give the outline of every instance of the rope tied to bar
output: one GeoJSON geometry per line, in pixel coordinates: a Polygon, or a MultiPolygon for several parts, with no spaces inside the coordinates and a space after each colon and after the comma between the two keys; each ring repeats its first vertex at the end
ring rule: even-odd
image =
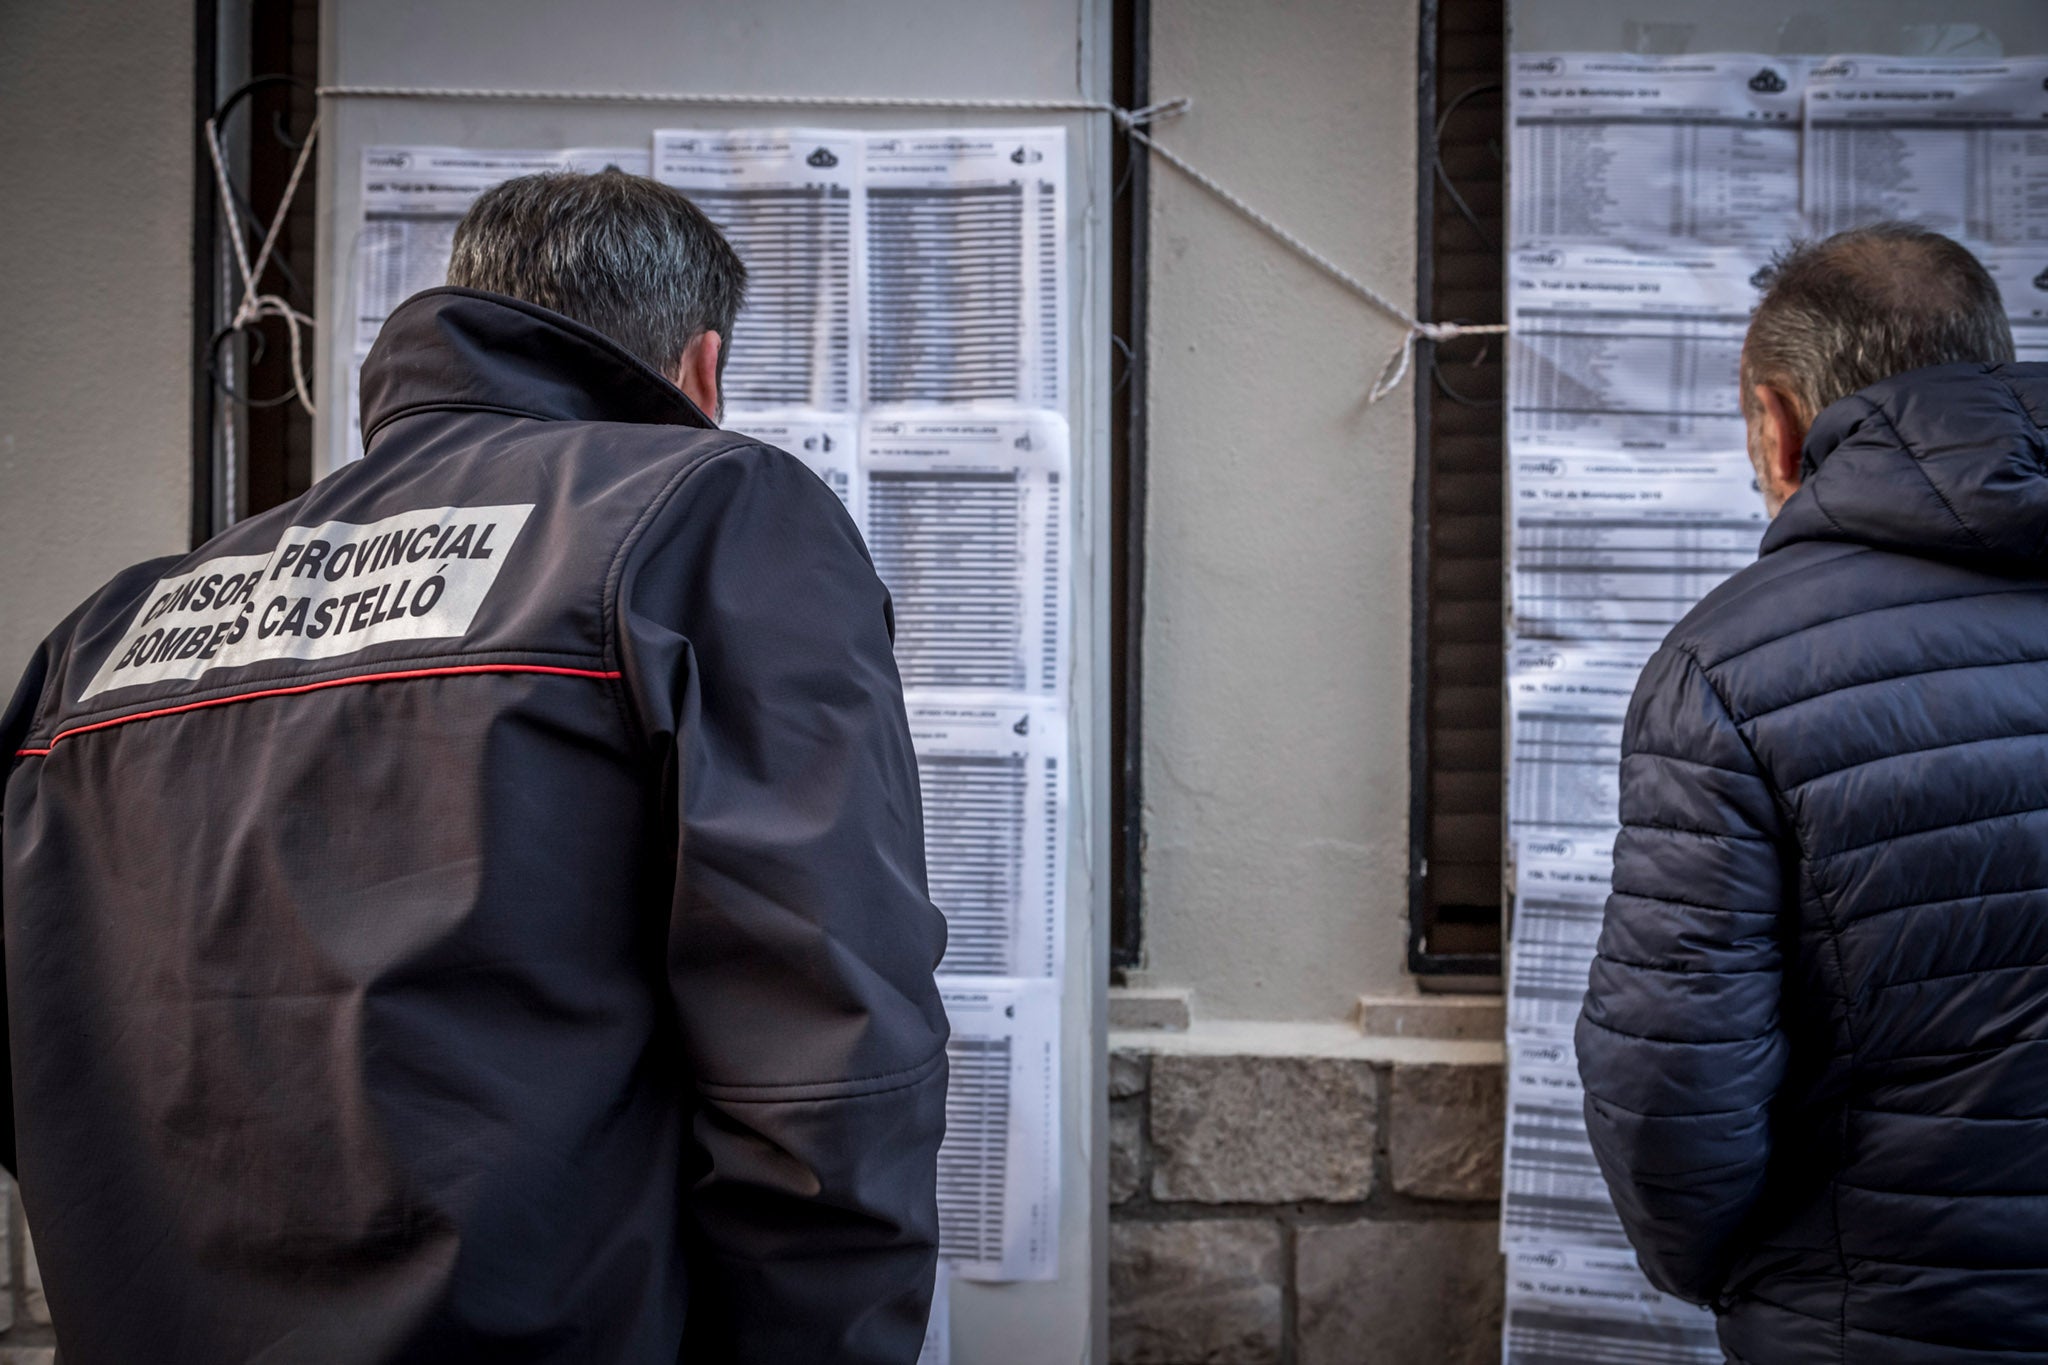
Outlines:
{"type": "Polygon", "coordinates": [[[313,121],[253,263],[247,251],[226,166],[227,158],[216,119],[209,116],[204,125],[205,138],[243,292],[241,301],[227,328],[235,332],[271,316],[283,319],[289,334],[292,383],[297,399],[309,416],[317,415],[307,375],[300,328],[314,328],[316,319],[293,308],[281,295],[260,292],[258,282],[269,264],[278,239],[312,155],[319,131],[318,117],[313,121]]]}

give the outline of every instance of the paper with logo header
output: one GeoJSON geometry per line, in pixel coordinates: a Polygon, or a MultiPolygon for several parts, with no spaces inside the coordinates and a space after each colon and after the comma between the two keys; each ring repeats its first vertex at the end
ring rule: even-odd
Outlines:
{"type": "Polygon", "coordinates": [[[1631,1362],[1646,1365],[1724,1365],[1711,1312],[1655,1291],[1642,1276],[1630,1252],[1577,1248],[1516,1247],[1508,1253],[1503,1365],[1555,1365],[1559,1362],[1631,1362]]]}
{"type": "Polygon", "coordinates": [[[1976,246],[2048,243],[2048,59],[1912,58],[1848,54],[1821,60],[1811,70],[1805,110],[1804,207],[1812,229],[1820,237],[1881,219],[1911,221],[1976,246]]]}
{"type": "Polygon", "coordinates": [[[1525,828],[1512,837],[1513,930],[1508,963],[1508,1033],[1556,1042],[1570,1040],[1584,998],[1612,878],[1613,837],[1605,831],[1525,828]]]}
{"type": "Polygon", "coordinates": [[[1647,56],[1613,53],[1528,53],[1511,56],[1509,69],[1511,156],[1517,179],[1510,212],[1512,242],[1519,245],[1577,242],[1652,250],[1703,243],[1779,243],[1799,228],[1802,60],[1759,54],[1647,56]]]}
{"type": "Polygon", "coordinates": [[[748,270],[746,301],[726,342],[728,358],[721,388],[727,405],[741,409],[799,407],[851,412],[857,401],[856,285],[861,137],[841,130],[795,128],[734,130],[662,129],[653,134],[653,176],[683,192],[720,228],[748,270]]]}
{"type": "Polygon", "coordinates": [[[1518,639],[1510,647],[1507,663],[1509,726],[1509,821],[1511,833],[1527,829],[1565,829],[1593,832],[1617,831],[1622,726],[1633,689],[1653,647],[1650,643],[1599,645],[1518,639]]]}
{"type": "Polygon", "coordinates": [[[1509,458],[1510,560],[1514,630],[1521,639],[1658,641],[1708,592],[1754,560],[1768,520],[1745,453],[1738,451],[1656,452],[1596,452],[1521,444],[1509,458]]]}
{"type": "Polygon", "coordinates": [[[281,659],[316,660],[338,657],[394,641],[452,639],[464,636],[513,549],[533,504],[420,509],[366,524],[335,522],[286,529],[270,554],[219,557],[158,582],[79,700],[113,689],[200,677],[216,670],[281,659]]]}
{"type": "Polygon", "coordinates": [[[562,170],[595,171],[611,165],[632,174],[647,175],[650,154],[644,146],[627,148],[578,148],[551,150],[494,150],[437,146],[372,146],[362,151],[363,220],[356,242],[356,316],[353,320],[353,349],[366,353],[391,310],[413,293],[445,284],[455,228],[477,198],[487,189],[523,175],[562,170]]]}
{"type": "Polygon", "coordinates": [[[1570,1038],[1510,1038],[1508,1049],[1508,1150],[1502,1209],[1502,1245],[1594,1246],[1626,1251],[1628,1244],[1589,1142],[1584,1114],[1584,1095],[1570,1038]]]}
{"type": "Polygon", "coordinates": [[[860,450],[862,527],[876,568],[894,601],[897,661],[907,690],[1001,692],[1056,699],[1065,695],[1068,624],[1068,443],[1064,420],[1048,412],[977,413],[901,411],[871,414],[864,426],[860,450]]]}
{"type": "Polygon", "coordinates": [[[1036,1280],[1053,1278],[1057,1271],[1059,1196],[1059,989],[1057,981],[943,976],[939,983],[952,1030],[948,1051],[947,1129],[938,1164],[940,1255],[958,1278],[972,1280],[1036,1280]]]}
{"type": "Polygon", "coordinates": [[[848,415],[822,412],[792,413],[732,412],[723,423],[725,428],[754,438],[796,457],[827,484],[857,519],[857,422],[848,415]]]}
{"type": "Polygon", "coordinates": [[[912,693],[906,702],[924,799],[927,866],[931,897],[947,919],[948,941],[941,974],[1054,978],[1063,959],[1067,734],[1064,715],[1055,704],[997,696],[981,699],[912,693]]]}
{"type": "Polygon", "coordinates": [[[1740,406],[1739,359],[1750,316],[1758,302],[1757,273],[1769,260],[1762,250],[1693,248],[1681,244],[1656,252],[1584,246],[1531,246],[1509,252],[1508,438],[1512,448],[1525,443],[1614,451],[1742,451],[1746,445],[1740,406]]]}
{"type": "Polygon", "coordinates": [[[863,147],[866,393],[870,404],[986,404],[1057,408],[1067,356],[1065,287],[1066,215],[1065,133],[1057,128],[1055,129],[923,130],[869,134],[863,147]]]}
{"type": "Polygon", "coordinates": [[[382,145],[364,148],[361,159],[362,215],[351,255],[355,272],[354,319],[336,336],[348,338],[351,360],[346,406],[348,416],[341,460],[362,455],[358,382],[362,364],[390,312],[412,294],[445,284],[455,229],[474,201],[486,190],[518,176],[561,170],[595,172],[612,165],[631,174],[646,175],[650,166],[647,147],[575,148],[549,151],[382,145]]]}
{"type": "Polygon", "coordinates": [[[2026,362],[2048,361],[2048,242],[2035,247],[1986,248],[1976,252],[1998,286],[2012,330],[2017,361],[2026,362]]]}

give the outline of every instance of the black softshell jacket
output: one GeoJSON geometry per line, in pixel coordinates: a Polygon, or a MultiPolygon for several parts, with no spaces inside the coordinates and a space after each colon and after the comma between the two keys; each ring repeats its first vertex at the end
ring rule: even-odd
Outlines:
{"type": "Polygon", "coordinates": [[[1642,677],[1626,725],[1613,889],[1577,1040],[1592,1142],[1624,1223],[1653,1282],[1718,1309],[1723,1347],[1745,1365],[1975,1365],[2048,1359],[2048,435],[2048,365],[1946,366],[1899,375],[1828,408],[1806,444],[1807,480],[1766,534],[1761,560],[1714,591],[1671,634],[1642,677]]]}
{"type": "Polygon", "coordinates": [[[42,646],[5,717],[4,948],[18,1172],[66,1365],[262,1362],[912,1362],[933,1291],[947,1025],[932,977],[945,934],[926,892],[917,778],[891,647],[888,598],[832,491],[792,457],[713,427],[675,387],[599,335],[543,308],[449,288],[415,296],[392,316],[362,372],[365,458],[187,556],[137,566],[91,597],[42,646]]]}

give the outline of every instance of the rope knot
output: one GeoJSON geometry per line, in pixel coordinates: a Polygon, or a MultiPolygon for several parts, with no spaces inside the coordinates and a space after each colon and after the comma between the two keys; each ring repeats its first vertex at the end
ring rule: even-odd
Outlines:
{"type": "Polygon", "coordinates": [[[1187,112],[1193,103],[1191,97],[1182,96],[1171,100],[1158,102],[1135,109],[1125,109],[1111,105],[1109,112],[1116,127],[1126,133],[1145,127],[1159,120],[1178,116],[1187,112]]]}

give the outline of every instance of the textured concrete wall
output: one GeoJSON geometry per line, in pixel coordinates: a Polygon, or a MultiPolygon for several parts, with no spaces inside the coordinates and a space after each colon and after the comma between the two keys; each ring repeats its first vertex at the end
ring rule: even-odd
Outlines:
{"type": "Polygon", "coordinates": [[[0,277],[0,533],[0,686],[9,690],[38,640],[90,591],[131,561],[184,549],[189,523],[193,10],[184,0],[79,0],[61,4],[6,0],[0,51],[0,240],[8,245],[8,265],[0,277]]]}
{"type": "MultiPolygon", "coordinates": [[[[1412,398],[1407,389],[1370,408],[1365,394],[1400,329],[1166,166],[1153,171],[1145,670],[1146,982],[1195,990],[1197,1017],[1340,1018],[1359,993],[1405,990],[1412,398]]],[[[1410,302],[1415,270],[1417,7],[1409,0],[1174,0],[1152,6],[1152,98],[1193,96],[1194,110],[1156,133],[1358,275],[1410,302]]]]}

